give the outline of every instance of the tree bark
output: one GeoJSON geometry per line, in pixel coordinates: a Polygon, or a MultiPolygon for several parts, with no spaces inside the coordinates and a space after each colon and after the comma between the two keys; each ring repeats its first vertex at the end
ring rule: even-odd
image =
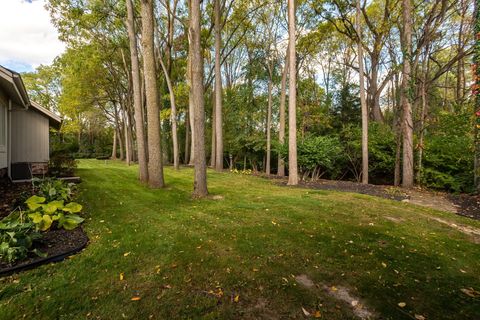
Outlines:
{"type": "Polygon", "coordinates": [[[194,115],[195,147],[194,166],[194,189],[193,193],[194,197],[204,197],[208,195],[206,171],[205,146],[205,139],[204,128],[205,124],[204,103],[204,89],[203,60],[201,44],[201,29],[200,0],[191,0],[190,11],[190,26],[189,31],[191,40],[189,50],[191,52],[192,94],[192,99],[194,110],[194,115]]]}
{"type": "Polygon", "coordinates": [[[216,118],[215,103],[216,105],[215,98],[215,92],[213,93],[212,102],[212,111],[211,138],[211,148],[210,163],[211,167],[215,169],[216,167],[216,127],[215,129],[216,123],[216,118]]]}
{"type": "Polygon", "coordinates": [[[141,0],[142,28],[142,42],[144,62],[144,70],[148,128],[148,152],[149,156],[148,167],[148,182],[150,187],[155,188],[159,188],[164,186],[162,155],[161,146],[160,119],[158,101],[157,81],[155,65],[154,44],[154,27],[153,4],[153,0],[141,0]]]}
{"type": "Polygon", "coordinates": [[[288,16],[289,38],[289,109],[288,107],[289,115],[289,174],[288,185],[298,185],[297,149],[296,132],[296,44],[295,9],[295,0],[288,0],[288,16]]]}
{"type": "Polygon", "coordinates": [[[362,131],[362,184],[368,184],[369,178],[368,172],[369,168],[368,160],[369,156],[368,151],[368,108],[366,103],[364,81],[364,74],[363,53],[362,36],[361,23],[360,0],[356,0],[356,25],[358,37],[358,54],[359,76],[360,93],[361,107],[362,131]]]}
{"type": "MultiPolygon", "coordinates": [[[[272,80],[273,75],[272,72],[271,67],[269,67],[269,71],[268,90],[268,100],[267,121],[267,132],[266,136],[267,140],[266,161],[266,166],[265,171],[267,175],[271,175],[271,129],[272,107],[272,84],[273,78],[272,80]]],[[[270,65],[270,62],[268,62],[269,64],[270,65]]]]}
{"type": "Polygon", "coordinates": [[[172,131],[173,149],[174,169],[179,171],[179,150],[178,139],[177,118],[176,103],[175,96],[169,73],[162,59],[160,57],[159,61],[165,76],[166,81],[169,92],[171,108],[171,119],[172,131]]]}
{"type": "Polygon", "coordinates": [[[139,169],[139,180],[144,183],[148,181],[148,176],[147,159],[146,155],[144,125],[142,101],[142,97],[141,82],[136,35],[134,23],[134,12],[131,0],[126,0],[127,10],[127,25],[131,57],[133,94],[134,98],[134,110],[136,135],[139,169]]]}
{"type": "Polygon", "coordinates": [[[185,156],[184,163],[185,165],[189,164],[190,152],[190,127],[190,117],[189,108],[186,109],[185,118],[185,156]]]}
{"type": "MultiPolygon", "coordinates": [[[[285,112],[286,98],[286,85],[289,66],[289,60],[288,47],[286,53],[284,69],[282,74],[281,83],[280,101],[279,112],[279,142],[282,146],[285,142],[285,126],[286,116],[285,112]]],[[[278,168],[277,175],[281,177],[285,177],[285,164],[284,160],[280,154],[278,154],[278,168]]]]}
{"type": "Polygon", "coordinates": [[[118,159],[117,158],[117,131],[118,130],[114,129],[113,138],[113,143],[111,159],[114,160],[118,159]]]}
{"type": "Polygon", "coordinates": [[[126,163],[129,167],[131,160],[131,145],[129,139],[130,136],[129,133],[128,125],[129,127],[128,121],[127,112],[123,107],[123,116],[124,130],[125,146],[126,154],[125,161],[126,159],[126,163]]]}
{"type": "Polygon", "coordinates": [[[410,99],[410,91],[411,55],[412,51],[411,47],[412,39],[411,0],[402,0],[403,33],[402,34],[403,68],[401,97],[403,113],[403,150],[402,173],[402,186],[409,188],[413,186],[414,169],[413,164],[413,133],[412,110],[410,99]]]}
{"type": "MultiPolygon", "coordinates": [[[[192,66],[191,68],[192,53],[190,52],[188,53],[187,70],[187,81],[189,88],[189,112],[190,118],[189,116],[191,138],[190,151],[189,165],[194,165],[194,160],[195,154],[194,150],[195,142],[194,117],[194,110],[192,89],[192,66]]],[[[189,46],[191,46],[191,39],[189,39],[189,46]]],[[[192,0],[187,0],[190,1],[192,0]]]]}
{"type": "Polygon", "coordinates": [[[222,111],[223,107],[222,94],[223,94],[222,87],[221,64],[221,33],[222,29],[221,18],[221,9],[220,0],[214,0],[215,22],[215,130],[216,136],[215,140],[216,146],[216,150],[215,169],[218,171],[223,171],[223,118],[222,111]]]}

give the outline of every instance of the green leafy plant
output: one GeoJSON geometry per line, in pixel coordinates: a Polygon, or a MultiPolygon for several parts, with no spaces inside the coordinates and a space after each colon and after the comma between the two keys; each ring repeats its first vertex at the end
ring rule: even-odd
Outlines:
{"type": "Polygon", "coordinates": [[[83,218],[75,214],[81,212],[82,207],[79,203],[71,202],[65,205],[63,200],[54,200],[46,203],[46,197],[41,197],[34,195],[25,202],[30,210],[28,216],[35,225],[36,230],[42,231],[46,231],[50,229],[55,221],[57,221],[57,227],[69,230],[73,230],[85,220],[83,218]]]}
{"type": "Polygon", "coordinates": [[[41,179],[35,178],[33,181],[34,189],[39,196],[44,197],[48,201],[58,200],[71,201],[72,198],[75,191],[75,183],[67,183],[61,180],[50,178],[45,179],[41,179]]]}
{"type": "Polygon", "coordinates": [[[12,263],[18,260],[26,258],[29,252],[32,252],[42,257],[46,256],[45,254],[36,249],[32,249],[33,242],[41,238],[41,234],[35,231],[35,226],[33,222],[25,222],[20,219],[5,219],[0,222],[0,260],[8,263],[12,263]]]}

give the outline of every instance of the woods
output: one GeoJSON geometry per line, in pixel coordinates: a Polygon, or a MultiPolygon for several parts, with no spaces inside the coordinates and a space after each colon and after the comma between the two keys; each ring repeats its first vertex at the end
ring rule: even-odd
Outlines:
{"type": "Polygon", "coordinates": [[[443,190],[468,192],[474,190],[475,138],[474,99],[470,92],[474,74],[469,66],[475,42],[473,0],[451,1],[370,1],[318,0],[278,2],[217,0],[200,1],[157,0],[93,1],[49,0],[47,7],[63,41],[67,43],[67,51],[50,66],[41,66],[34,72],[25,75],[27,88],[40,102],[65,116],[65,122],[58,136],[58,146],[79,158],[109,155],[126,161],[139,163],[139,179],[155,188],[164,187],[163,166],[172,164],[178,170],[181,163],[195,166],[194,196],[207,196],[206,163],[218,171],[238,169],[288,177],[288,184],[295,185],[301,181],[322,178],[401,185],[408,188],[417,185],[443,190]]]}

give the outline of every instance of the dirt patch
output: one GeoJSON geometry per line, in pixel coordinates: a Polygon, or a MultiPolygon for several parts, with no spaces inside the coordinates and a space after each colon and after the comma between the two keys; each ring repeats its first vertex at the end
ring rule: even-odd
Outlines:
{"type": "Polygon", "coordinates": [[[383,216],[384,219],[397,223],[400,223],[404,221],[403,219],[396,217],[387,216],[383,216]]]}
{"type": "Polygon", "coordinates": [[[0,275],[7,273],[12,268],[19,268],[26,267],[30,265],[35,265],[43,261],[48,262],[50,258],[62,255],[83,247],[88,242],[88,238],[82,228],[80,227],[73,230],[53,229],[44,233],[42,239],[35,242],[34,247],[42,252],[47,254],[46,258],[40,257],[32,253],[25,259],[13,264],[7,264],[0,261],[0,275]]]}
{"type": "Polygon", "coordinates": [[[311,288],[314,287],[314,283],[307,275],[303,274],[295,277],[296,282],[301,285],[307,288],[311,288]]]}
{"type": "Polygon", "coordinates": [[[363,304],[359,298],[351,294],[347,288],[341,286],[337,287],[334,286],[330,287],[325,286],[324,288],[330,296],[345,303],[349,305],[355,315],[356,316],[361,319],[374,319],[374,312],[370,310],[363,304]]]}
{"type": "Polygon", "coordinates": [[[451,194],[446,197],[455,205],[457,209],[457,213],[460,215],[478,220],[480,220],[480,195],[471,195],[465,194],[455,195],[451,194]]]}
{"type": "Polygon", "coordinates": [[[446,220],[436,217],[429,216],[427,217],[438,222],[449,226],[467,235],[471,236],[475,243],[480,243],[480,229],[474,228],[474,227],[456,224],[446,220]]]}

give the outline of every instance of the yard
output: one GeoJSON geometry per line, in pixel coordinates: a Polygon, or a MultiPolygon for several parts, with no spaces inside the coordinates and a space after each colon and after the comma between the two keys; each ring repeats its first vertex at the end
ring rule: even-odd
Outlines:
{"type": "Polygon", "coordinates": [[[480,230],[480,222],[409,204],[364,195],[278,186],[271,181],[241,174],[208,172],[210,198],[202,200],[191,200],[193,169],[182,168],[178,173],[170,167],[165,169],[167,189],[149,190],[136,180],[137,168],[113,161],[84,160],[80,162],[78,173],[83,178],[78,201],[84,204],[87,219],[83,226],[90,238],[90,245],[81,253],[63,262],[44,266],[0,280],[0,319],[166,319],[181,318],[230,319],[267,319],[320,317],[324,319],[374,318],[395,319],[480,319],[480,250],[477,237],[461,231],[460,225],[469,230],[480,230]]]}

